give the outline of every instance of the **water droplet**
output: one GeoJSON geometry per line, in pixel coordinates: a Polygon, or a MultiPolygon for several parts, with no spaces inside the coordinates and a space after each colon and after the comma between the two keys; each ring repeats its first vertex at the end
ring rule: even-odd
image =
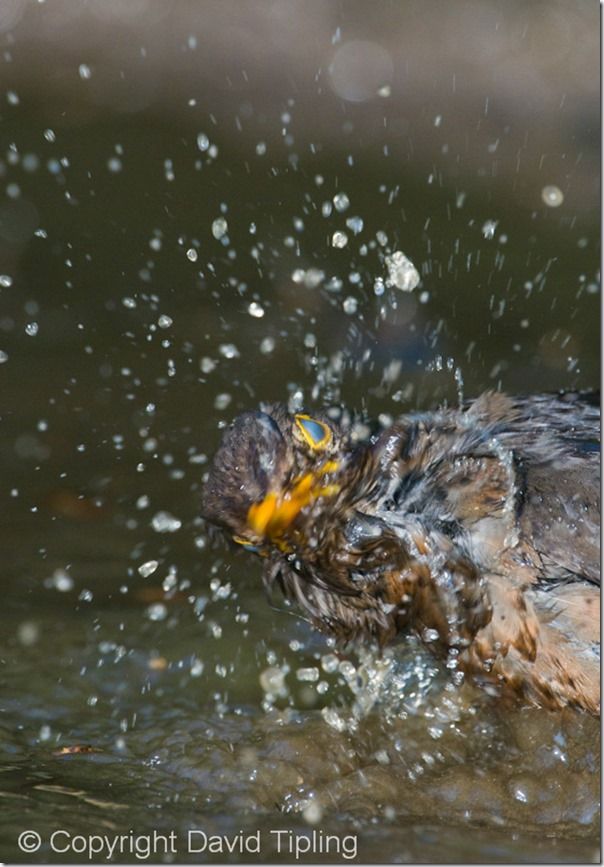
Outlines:
{"type": "Polygon", "coordinates": [[[59,592],[68,592],[73,589],[74,585],[73,579],[67,572],[62,569],[58,569],[53,572],[48,584],[59,592]]]}
{"type": "Polygon", "coordinates": [[[196,262],[198,258],[198,254],[196,250],[194,248],[190,248],[186,251],[186,255],[189,261],[194,262],[196,262]]]}
{"type": "Polygon", "coordinates": [[[33,621],[24,621],[19,626],[17,632],[17,636],[20,643],[24,646],[32,646],[38,641],[40,633],[38,625],[33,621]]]}
{"type": "Polygon", "coordinates": [[[363,229],[364,225],[364,222],[362,218],[358,216],[354,216],[346,219],[346,225],[355,235],[360,233],[363,229]]]}
{"type": "Polygon", "coordinates": [[[260,344],[260,352],[265,355],[269,354],[273,352],[275,347],[275,342],[274,338],[270,337],[265,337],[260,344]]]}
{"type": "Polygon", "coordinates": [[[204,664],[200,659],[195,658],[191,665],[190,672],[191,676],[195,677],[199,677],[203,672],[204,668],[204,664]]]}
{"type": "Polygon", "coordinates": [[[547,185],[542,190],[542,201],[549,207],[558,207],[564,202],[564,195],[560,188],[554,185],[547,185]]]}
{"type": "Polygon", "coordinates": [[[212,234],[215,239],[219,240],[227,233],[228,229],[228,224],[225,218],[219,217],[213,221],[212,226],[212,234]]]}
{"type": "Polygon", "coordinates": [[[230,343],[231,344],[221,344],[219,347],[219,351],[222,356],[228,359],[232,359],[240,357],[239,351],[234,344],[230,343]]]}
{"type": "Polygon", "coordinates": [[[306,668],[301,668],[297,669],[296,674],[298,681],[305,682],[315,682],[319,680],[320,674],[318,668],[314,667],[308,667],[306,668]]]}
{"type": "Polygon", "coordinates": [[[339,213],[346,211],[350,205],[350,201],[348,196],[344,193],[337,193],[333,198],[333,202],[336,209],[339,213]]]}
{"type": "Polygon", "coordinates": [[[172,533],[178,531],[182,525],[182,521],[166,511],[158,511],[153,517],[151,523],[154,530],[160,533],[172,533]]]}
{"type": "Polygon", "coordinates": [[[8,288],[12,285],[13,281],[12,277],[8,275],[0,275],[0,287],[4,288],[8,288]]]}
{"type": "Polygon", "coordinates": [[[207,135],[201,132],[197,137],[197,146],[200,151],[203,152],[207,151],[210,145],[209,139],[207,135]]]}
{"type": "Polygon", "coordinates": [[[401,251],[396,251],[391,255],[386,257],[386,263],[388,271],[388,276],[385,283],[389,287],[395,287],[403,291],[409,292],[416,288],[420,280],[420,276],[417,270],[411,261],[401,251]]]}
{"type": "Polygon", "coordinates": [[[81,79],[86,80],[90,79],[92,74],[91,68],[86,64],[80,64],[78,69],[79,75],[81,79]]]}
{"type": "Polygon", "coordinates": [[[339,732],[344,732],[346,729],[346,722],[333,708],[325,707],[321,711],[321,715],[327,724],[339,732]]]}
{"type": "Polygon", "coordinates": [[[150,560],[142,564],[138,568],[138,572],[142,577],[147,578],[155,572],[159,565],[158,561],[154,560],[150,560]]]}
{"type": "Polygon", "coordinates": [[[366,40],[352,40],[343,44],[338,48],[328,69],[331,87],[339,97],[348,101],[359,102],[375,97],[381,90],[389,85],[393,76],[393,62],[390,53],[378,43],[366,40]]]}
{"type": "Polygon", "coordinates": [[[332,241],[332,246],[335,248],[345,248],[348,242],[348,238],[345,233],[340,231],[333,232],[332,241]]]}
{"type": "Polygon", "coordinates": [[[37,322],[31,322],[26,324],[25,328],[25,332],[26,332],[28,336],[36,336],[38,333],[39,327],[37,322]]]}
{"type": "Polygon", "coordinates": [[[348,296],[344,301],[342,306],[345,313],[351,315],[356,312],[358,307],[358,303],[357,299],[352,296],[348,296]]]}
{"type": "Polygon", "coordinates": [[[25,154],[22,160],[22,166],[25,171],[30,173],[34,172],[39,168],[40,162],[39,157],[35,154],[25,154]]]}
{"type": "Polygon", "coordinates": [[[259,678],[261,687],[265,693],[278,694],[284,692],[285,682],[285,671],[280,668],[271,666],[262,671],[259,678]]]}
{"type": "Polygon", "coordinates": [[[251,302],[248,307],[248,312],[252,317],[257,318],[262,318],[265,313],[264,309],[259,303],[255,302],[251,302]]]}
{"type": "Polygon", "coordinates": [[[203,357],[200,361],[200,368],[203,373],[207,374],[212,372],[216,367],[216,362],[209,357],[203,357]]]}
{"type": "Polygon", "coordinates": [[[497,225],[497,221],[491,220],[487,220],[482,227],[482,233],[485,239],[491,239],[494,237],[497,225]]]}
{"type": "Polygon", "coordinates": [[[321,806],[318,802],[313,800],[308,803],[302,811],[302,815],[305,821],[309,824],[316,825],[321,821],[323,814],[323,810],[321,806]]]}

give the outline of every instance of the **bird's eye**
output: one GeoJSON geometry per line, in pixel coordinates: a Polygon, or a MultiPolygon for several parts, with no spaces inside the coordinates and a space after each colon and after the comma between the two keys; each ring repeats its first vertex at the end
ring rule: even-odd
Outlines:
{"type": "Polygon", "coordinates": [[[308,415],[298,414],[295,417],[295,421],[305,440],[313,450],[323,450],[329,445],[332,435],[330,428],[324,423],[311,418],[308,415]]]}
{"type": "Polygon", "coordinates": [[[259,553],[262,551],[262,547],[251,542],[245,538],[234,535],[232,538],[234,542],[241,546],[247,551],[254,553],[259,553]]]}

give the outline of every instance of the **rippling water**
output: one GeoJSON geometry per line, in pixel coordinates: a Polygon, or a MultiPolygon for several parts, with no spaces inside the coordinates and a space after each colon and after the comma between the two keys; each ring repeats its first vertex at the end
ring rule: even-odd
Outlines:
{"type": "MultiPolygon", "coordinates": [[[[115,528],[109,520],[104,542],[102,525],[61,528],[61,545],[88,551],[88,576],[82,554],[72,590],[34,587],[33,575],[18,571],[2,613],[3,655],[2,771],[3,837],[8,857],[17,858],[14,840],[25,827],[41,833],[47,860],[50,835],[59,828],[67,833],[55,842],[59,849],[81,834],[176,833],[178,860],[208,860],[208,855],[187,853],[187,834],[191,828],[212,835],[262,834],[260,859],[282,860],[270,831],[287,828],[303,837],[312,831],[355,838],[361,860],[481,860],[597,860],[599,825],[599,725],[591,717],[575,712],[556,713],[508,707],[469,687],[452,689],[426,653],[411,645],[398,647],[384,659],[337,658],[325,641],[295,619],[269,609],[243,556],[222,563],[218,572],[237,588],[224,600],[217,586],[201,610],[199,588],[207,585],[207,568],[180,543],[172,550],[183,582],[191,580],[193,589],[166,594],[162,620],[146,584],[122,593],[119,546],[110,543],[115,528]],[[61,748],[86,744],[96,752],[62,756],[61,748]]],[[[59,528],[49,520],[47,543],[59,528]]],[[[57,860],[80,860],[69,851],[57,860]]],[[[253,851],[238,857],[254,860],[253,851]]]]}

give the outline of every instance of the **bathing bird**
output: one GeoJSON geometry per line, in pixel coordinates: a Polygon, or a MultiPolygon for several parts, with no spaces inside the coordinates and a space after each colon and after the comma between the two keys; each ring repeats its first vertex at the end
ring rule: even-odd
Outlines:
{"type": "Polygon", "coordinates": [[[358,435],[359,427],[347,411],[291,412],[282,404],[267,404],[238,416],[224,434],[203,487],[203,516],[222,529],[235,545],[259,557],[267,590],[278,589],[317,627],[343,643],[370,643],[382,648],[413,631],[459,678],[469,677],[495,694],[514,693],[527,702],[554,709],[569,705],[599,714],[600,420],[598,397],[592,393],[565,393],[514,398],[490,391],[461,407],[401,415],[392,425],[358,435]]]}

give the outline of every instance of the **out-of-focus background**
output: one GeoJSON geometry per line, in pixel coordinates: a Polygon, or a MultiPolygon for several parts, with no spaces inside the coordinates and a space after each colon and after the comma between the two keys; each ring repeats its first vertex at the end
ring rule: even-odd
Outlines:
{"type": "Polygon", "coordinates": [[[387,416],[500,387],[513,393],[595,386],[599,381],[599,4],[592,0],[558,2],[290,0],[1,0],[0,9],[0,459],[2,470],[0,537],[4,605],[0,617],[0,736],[4,750],[2,859],[21,857],[14,841],[27,825],[43,834],[39,858],[58,859],[47,846],[48,832],[64,823],[81,833],[104,823],[145,833],[161,812],[165,827],[210,826],[225,834],[237,827],[357,828],[361,857],[371,860],[575,860],[596,857],[598,788],[591,720],[517,712],[502,719],[495,708],[432,710],[432,725],[408,707],[387,724],[379,714],[342,733],[338,721],[350,696],[345,674],[330,679],[329,647],[300,621],[268,608],[254,562],[211,545],[198,516],[202,474],[225,424],[241,410],[271,398],[312,406],[342,402],[371,416],[387,416]],[[397,251],[413,262],[421,282],[411,291],[391,284],[388,260],[397,251]],[[60,747],[84,742],[102,751],[68,758],[53,755],[60,747]]]}

